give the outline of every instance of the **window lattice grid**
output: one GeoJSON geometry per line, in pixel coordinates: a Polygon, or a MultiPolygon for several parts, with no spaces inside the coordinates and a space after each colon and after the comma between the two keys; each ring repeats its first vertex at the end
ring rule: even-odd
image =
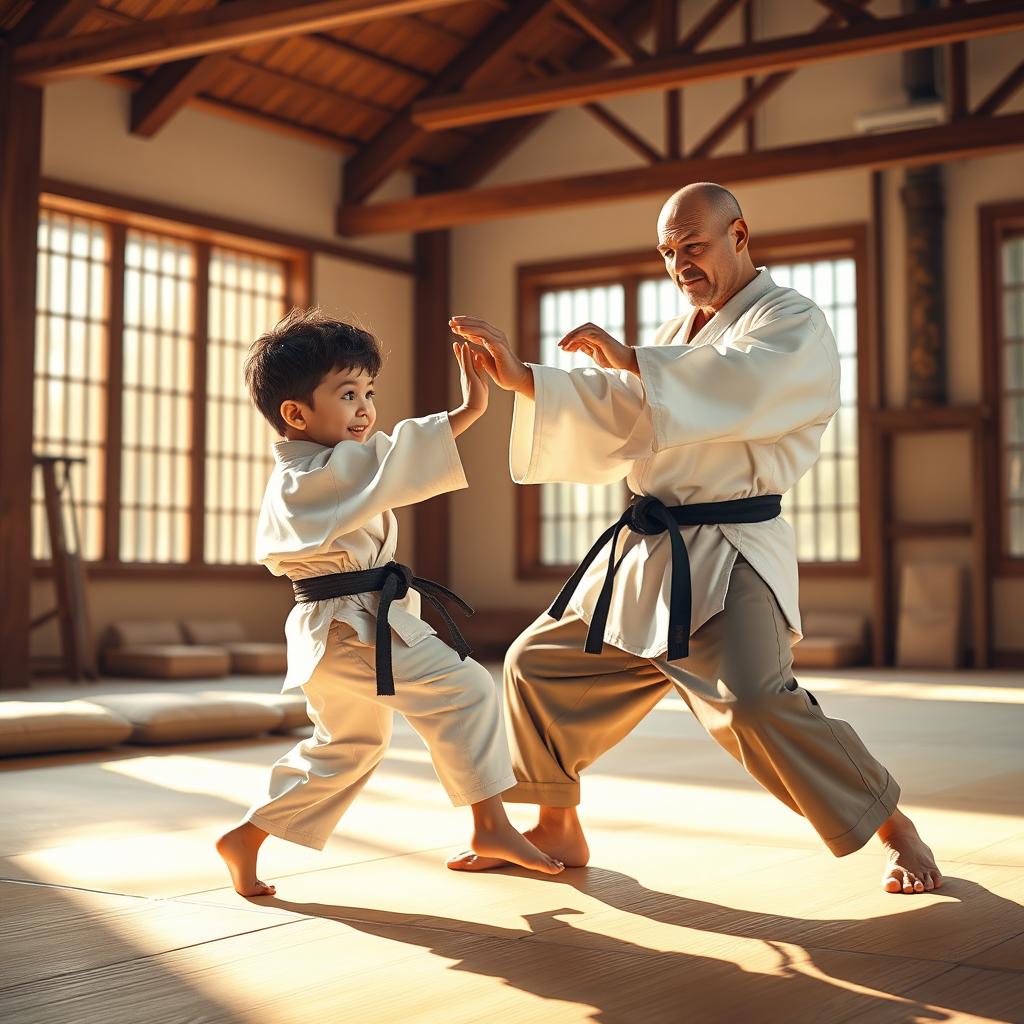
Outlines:
{"type": "MultiPolygon", "coordinates": [[[[33,435],[35,453],[84,457],[85,464],[71,467],[71,479],[80,515],[78,526],[84,559],[97,561],[103,554],[106,425],[109,312],[107,306],[110,265],[110,241],[107,227],[100,222],[43,208],[38,226],[33,435]]],[[[49,559],[50,549],[40,473],[33,476],[32,523],[32,554],[34,559],[49,559]]]]}
{"type": "MultiPolygon", "coordinates": [[[[600,533],[621,514],[626,492],[622,484],[600,485],[560,483],[540,485],[540,560],[543,565],[565,565],[579,562],[600,533]]],[[[585,322],[594,322],[616,337],[623,338],[625,330],[625,288],[620,284],[548,291],[540,297],[540,363],[567,369],[594,365],[592,361],[581,353],[566,353],[557,347],[558,342],[573,328],[585,322]]]]}
{"type": "Polygon", "coordinates": [[[1004,238],[1001,255],[1002,329],[1001,347],[1002,457],[1003,489],[1006,516],[1005,553],[1011,557],[1024,557],[1024,236],[1004,238]]]}
{"type": "Polygon", "coordinates": [[[638,287],[638,345],[649,345],[653,343],[658,328],[667,321],[680,316],[692,308],[673,280],[667,277],[642,280],[638,287]]]}
{"type": "Polygon", "coordinates": [[[271,443],[277,436],[251,403],[243,383],[243,364],[252,340],[274,325],[284,315],[287,295],[287,266],[282,262],[216,248],[210,253],[209,322],[207,341],[207,375],[204,561],[217,564],[235,564],[251,562],[257,515],[263,489],[273,465],[271,443]]]}
{"type": "Polygon", "coordinates": [[[784,264],[769,264],[769,271],[777,284],[793,288],[814,301],[823,311],[836,339],[840,360],[840,408],[823,433],[819,460],[784,498],[784,512],[796,535],[798,559],[803,562],[856,562],[860,556],[859,474],[859,439],[856,264],[851,257],[784,264]]]}
{"type": "Polygon", "coordinates": [[[196,257],[193,245],[179,239],[136,230],[128,230],[125,245],[123,352],[121,512],[120,517],[120,560],[128,562],[185,563],[189,557],[194,357],[195,343],[194,304],[196,280],[196,257]]]}

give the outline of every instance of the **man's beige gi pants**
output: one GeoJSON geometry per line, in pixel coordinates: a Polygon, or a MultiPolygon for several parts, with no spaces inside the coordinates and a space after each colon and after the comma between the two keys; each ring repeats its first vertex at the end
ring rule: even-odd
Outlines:
{"type": "Polygon", "coordinates": [[[339,621],[331,625],[326,652],[303,689],[315,733],[299,742],[272,767],[266,795],[248,810],[245,818],[270,834],[315,849],[322,849],[345,811],[361,791],[383,757],[390,742],[393,713],[402,714],[426,744],[439,779],[454,805],[477,803],[514,785],[497,689],[489,672],[470,658],[462,662],[454,651],[433,634],[410,647],[396,641],[392,648],[395,696],[376,695],[375,647],[360,643],[352,627],[339,621]]]}
{"type": "Polygon", "coordinates": [[[792,675],[791,636],[772,591],[741,555],[732,571],[724,609],[692,634],[688,658],[672,662],[638,657],[606,644],[600,656],[583,652],[588,626],[569,609],[558,622],[543,613],[511,646],[505,662],[506,717],[517,784],[502,799],[558,807],[576,806],[580,800],[580,772],[625,737],[674,685],[708,733],[772,794],[809,821],[833,853],[839,857],[860,848],[894,811],[900,787],[868,751],[848,723],[826,717],[814,696],[799,686],[792,675]]]}

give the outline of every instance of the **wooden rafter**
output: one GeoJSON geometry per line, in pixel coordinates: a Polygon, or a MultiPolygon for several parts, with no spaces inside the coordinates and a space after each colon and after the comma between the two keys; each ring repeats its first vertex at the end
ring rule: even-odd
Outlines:
{"type": "MultiPolygon", "coordinates": [[[[471,147],[459,154],[432,182],[432,191],[445,191],[469,188],[475,185],[546,120],[549,115],[544,114],[533,117],[516,119],[493,124],[471,147]]],[[[587,37],[587,41],[568,56],[565,64],[569,67],[581,68],[605,66],[610,58],[606,49],[587,37]]],[[[649,5],[630,2],[615,17],[616,24],[622,31],[632,35],[637,34],[649,24],[652,11],[649,5]]]]}
{"type": "Polygon", "coordinates": [[[152,137],[190,100],[197,95],[229,66],[229,56],[222,54],[213,54],[164,65],[132,96],[130,123],[132,133],[145,137],[152,137]]]}
{"type": "MultiPolygon", "coordinates": [[[[717,146],[736,128],[745,122],[749,127],[753,115],[757,109],[787,81],[792,77],[795,71],[783,71],[767,76],[758,83],[751,84],[740,101],[715,124],[698,143],[694,145],[689,154],[690,158],[702,158],[710,155],[717,146]]],[[[818,32],[841,23],[843,19],[840,15],[830,14],[814,26],[812,31],[818,32]]],[[[869,2],[869,0],[850,0],[856,4],[869,2]]],[[[747,149],[754,149],[754,145],[748,145],[747,149]]],[[[749,31],[751,26],[745,26],[745,31],[749,31]]],[[[748,137],[748,142],[754,141],[748,137]]]]}
{"type": "Polygon", "coordinates": [[[650,55],[627,34],[617,27],[614,22],[584,0],[555,0],[556,6],[613,55],[634,64],[643,60],[650,55]]]}
{"type": "MultiPolygon", "coordinates": [[[[748,0],[743,9],[742,27],[743,31],[743,42],[748,45],[754,41],[754,0],[748,0]]],[[[756,107],[744,118],[745,138],[745,145],[748,153],[756,148],[756,129],[754,115],[756,107]]],[[[755,90],[757,80],[752,76],[746,76],[743,81],[743,90],[744,98],[748,100],[755,90]]]]}
{"type": "Polygon", "coordinates": [[[851,0],[816,0],[820,5],[825,7],[838,16],[844,22],[850,24],[861,24],[876,20],[872,13],[851,0]]]}
{"type": "MultiPolygon", "coordinates": [[[[679,159],[682,154],[682,97],[679,89],[668,89],[664,96],[664,136],[665,154],[668,159],[679,159]]],[[[655,37],[657,53],[662,54],[674,51],[678,43],[679,30],[678,21],[679,4],[677,0],[655,0],[655,37]]]]}
{"type": "MultiPolygon", "coordinates": [[[[968,99],[968,81],[967,46],[965,42],[952,43],[949,49],[949,77],[948,116],[952,119],[958,119],[965,116],[969,113],[968,99]]],[[[953,6],[963,5],[964,0],[953,0],[953,6]]]]}
{"type": "Polygon", "coordinates": [[[242,47],[252,44],[453,5],[465,0],[308,0],[299,4],[291,0],[238,0],[231,4],[163,17],[108,31],[26,43],[15,51],[15,66],[20,79],[39,84],[71,78],[134,69],[242,47]]]}
{"type": "Polygon", "coordinates": [[[682,85],[792,69],[840,58],[929,47],[1024,28],[1024,5],[1017,0],[981,0],[967,5],[876,20],[871,23],[761,41],[754,44],[694,54],[684,61],[673,55],[652,58],[638,65],[597,72],[578,72],[541,83],[530,82],[470,95],[438,97],[415,104],[414,120],[425,129],[438,130],[535,113],[605,99],[611,96],[662,90],[682,85]]]}
{"type": "Polygon", "coordinates": [[[1024,144],[1024,113],[993,118],[971,117],[956,123],[874,136],[856,136],[698,160],[665,161],[645,167],[457,192],[450,192],[379,204],[343,207],[339,212],[339,230],[344,234],[357,235],[401,230],[418,231],[601,201],[670,192],[689,180],[713,180],[724,184],[812,174],[829,170],[927,164],[1003,151],[1024,144]]]}
{"type": "Polygon", "coordinates": [[[11,33],[10,40],[11,44],[16,45],[39,39],[51,38],[68,33],[91,10],[97,6],[99,0],[36,0],[33,6],[18,22],[11,33]]]}
{"type": "Polygon", "coordinates": [[[989,93],[976,108],[975,113],[981,116],[988,116],[997,112],[1003,105],[1024,83],[1024,59],[989,93]]]}
{"type": "MultiPolygon", "coordinates": [[[[343,192],[346,202],[362,202],[391,174],[405,164],[425,137],[422,129],[412,121],[412,103],[402,110],[355,156],[343,168],[343,192]]],[[[507,55],[520,37],[548,12],[549,0],[522,0],[511,10],[493,20],[474,43],[469,53],[458,55],[427,90],[427,95],[439,95],[461,87],[493,62],[507,55]]]]}
{"type": "Polygon", "coordinates": [[[432,76],[428,72],[356,44],[348,40],[341,40],[327,33],[313,33],[308,38],[323,46],[363,62],[391,74],[398,74],[416,81],[422,84],[430,81],[432,76]]]}
{"type": "Polygon", "coordinates": [[[603,105],[596,103],[584,104],[584,109],[607,130],[648,163],[655,163],[662,159],[662,155],[648,142],[603,105]]]}
{"type": "Polygon", "coordinates": [[[744,0],[718,0],[693,27],[680,42],[677,48],[680,53],[687,53],[695,51],[701,44],[744,0]]]}

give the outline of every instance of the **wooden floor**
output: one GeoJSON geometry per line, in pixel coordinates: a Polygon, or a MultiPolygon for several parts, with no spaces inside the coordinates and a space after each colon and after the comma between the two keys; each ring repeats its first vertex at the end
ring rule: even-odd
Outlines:
{"type": "Polygon", "coordinates": [[[246,806],[288,738],[0,761],[0,1019],[6,1024],[200,1022],[441,1022],[646,1024],[650,1022],[813,1022],[1024,1021],[1024,675],[935,676],[866,672],[802,679],[831,716],[849,720],[904,786],[904,803],[938,853],[948,876],[941,893],[906,898],[880,892],[880,852],[873,846],[840,861],[825,852],[802,820],[761,792],[701,731],[678,698],[668,700],[587,775],[583,809],[593,848],[593,866],[549,880],[516,871],[470,876],[445,871],[443,857],[463,844],[469,812],[448,807],[418,739],[401,723],[391,752],[323,854],[268,840],[262,873],[277,883],[279,896],[246,902],[227,887],[211,842],[246,806]]]}

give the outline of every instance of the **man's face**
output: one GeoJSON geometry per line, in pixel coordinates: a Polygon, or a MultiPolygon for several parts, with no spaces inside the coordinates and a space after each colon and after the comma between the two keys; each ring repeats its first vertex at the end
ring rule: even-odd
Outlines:
{"type": "Polygon", "coordinates": [[[329,372],[314,391],[312,405],[296,401],[285,402],[282,407],[282,413],[291,428],[288,436],[314,441],[330,448],[345,440],[363,442],[372,430],[376,419],[374,400],[373,380],[365,371],[344,368],[329,372]]]}
{"type": "Polygon", "coordinates": [[[742,254],[746,247],[747,229],[744,221],[740,220],[724,223],[701,201],[692,201],[688,203],[669,203],[663,208],[658,225],[659,252],[665,261],[666,271],[693,306],[708,310],[717,310],[734,294],[744,266],[742,254]]]}

